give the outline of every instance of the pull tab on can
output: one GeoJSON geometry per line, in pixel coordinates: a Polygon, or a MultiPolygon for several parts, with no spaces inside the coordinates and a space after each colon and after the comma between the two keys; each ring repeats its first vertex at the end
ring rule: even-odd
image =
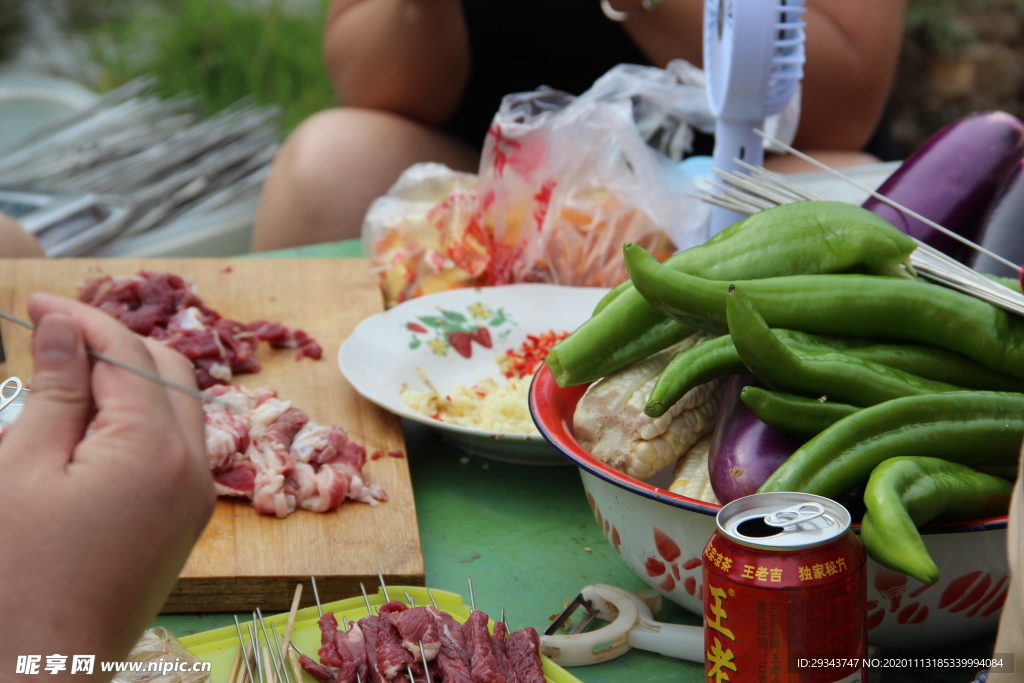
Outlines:
{"type": "Polygon", "coordinates": [[[766,549],[814,547],[843,535],[850,526],[851,519],[848,511],[836,502],[820,496],[793,492],[778,492],[757,494],[737,499],[724,506],[717,515],[716,522],[720,531],[728,537],[746,546],[766,549]]]}
{"type": "MultiPolygon", "coordinates": [[[[764,517],[765,523],[771,526],[780,527],[787,531],[795,530],[802,524],[824,516],[825,510],[824,506],[816,502],[807,502],[773,512],[764,517]]],[[[833,520],[825,515],[824,520],[827,525],[833,524],[833,520]]]]}

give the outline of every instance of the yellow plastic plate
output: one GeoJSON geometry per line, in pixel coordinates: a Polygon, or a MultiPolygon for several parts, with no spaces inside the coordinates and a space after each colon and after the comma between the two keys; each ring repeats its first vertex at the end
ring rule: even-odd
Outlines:
{"type": "MultiPolygon", "coordinates": [[[[210,683],[227,683],[231,667],[239,647],[237,632],[233,625],[181,638],[180,642],[201,660],[211,662],[212,666],[210,683]]],[[[297,611],[292,633],[292,641],[299,650],[318,662],[316,654],[320,646],[319,615],[315,606],[297,611]]],[[[368,615],[364,598],[357,597],[321,605],[324,612],[334,612],[340,625],[345,617],[352,623],[368,615]]],[[[471,609],[458,594],[432,589],[431,592],[440,609],[448,612],[461,624],[470,617],[471,609]]],[[[408,603],[406,593],[417,606],[431,604],[427,589],[420,587],[393,586],[387,589],[392,599],[408,603]]],[[[547,658],[542,656],[543,672],[548,683],[581,683],[581,681],[547,658]]],[[[274,639],[271,629],[277,632],[278,639],[282,639],[288,620],[288,612],[271,616],[264,616],[263,620],[272,643],[274,639]]],[[[371,606],[378,607],[386,602],[382,590],[369,598],[371,606]]],[[[256,623],[257,641],[262,647],[265,641],[260,623],[256,623]]],[[[244,642],[249,643],[248,622],[241,623],[244,642]]],[[[304,672],[305,683],[317,683],[310,675],[304,672]]]]}

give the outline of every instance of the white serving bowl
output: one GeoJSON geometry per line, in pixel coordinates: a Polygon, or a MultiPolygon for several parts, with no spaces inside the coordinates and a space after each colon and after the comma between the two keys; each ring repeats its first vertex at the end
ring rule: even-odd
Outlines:
{"type": "MultiPolygon", "coordinates": [[[[572,415],[587,386],[560,389],[545,366],[538,372],[530,391],[530,411],[543,436],[562,454],[579,467],[588,502],[603,533],[624,561],[649,585],[683,608],[702,615],[702,553],[715,528],[715,516],[721,506],[701,502],[625,475],[593,457],[577,442],[572,433],[572,415]]],[[[927,651],[994,635],[1009,582],[1006,550],[1007,516],[1001,517],[922,527],[923,538],[942,575],[940,581],[930,586],[867,560],[869,643],[887,652],[927,651]]]]}

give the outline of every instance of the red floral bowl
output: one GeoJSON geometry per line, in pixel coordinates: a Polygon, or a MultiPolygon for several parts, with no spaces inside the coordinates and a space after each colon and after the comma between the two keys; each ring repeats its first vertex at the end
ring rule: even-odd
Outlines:
{"type": "MultiPolygon", "coordinates": [[[[715,516],[721,506],[692,499],[625,475],[592,456],[577,441],[572,432],[573,413],[587,386],[559,389],[546,366],[540,369],[530,389],[530,411],[542,435],[561,453],[579,467],[589,505],[603,533],[624,561],[648,584],[670,600],[695,613],[702,614],[702,552],[715,528],[715,516]]],[[[994,635],[1009,583],[1006,548],[1007,516],[1000,517],[922,527],[922,536],[943,577],[930,586],[868,560],[868,641],[888,652],[928,650],[994,635]]]]}

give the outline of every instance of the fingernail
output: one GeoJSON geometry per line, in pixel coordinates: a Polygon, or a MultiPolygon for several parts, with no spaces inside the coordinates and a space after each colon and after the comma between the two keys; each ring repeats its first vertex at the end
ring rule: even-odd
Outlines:
{"type": "Polygon", "coordinates": [[[65,361],[74,357],[77,351],[78,341],[78,332],[71,319],[66,316],[54,313],[44,316],[37,326],[34,337],[35,350],[37,358],[58,361],[65,361]]]}

